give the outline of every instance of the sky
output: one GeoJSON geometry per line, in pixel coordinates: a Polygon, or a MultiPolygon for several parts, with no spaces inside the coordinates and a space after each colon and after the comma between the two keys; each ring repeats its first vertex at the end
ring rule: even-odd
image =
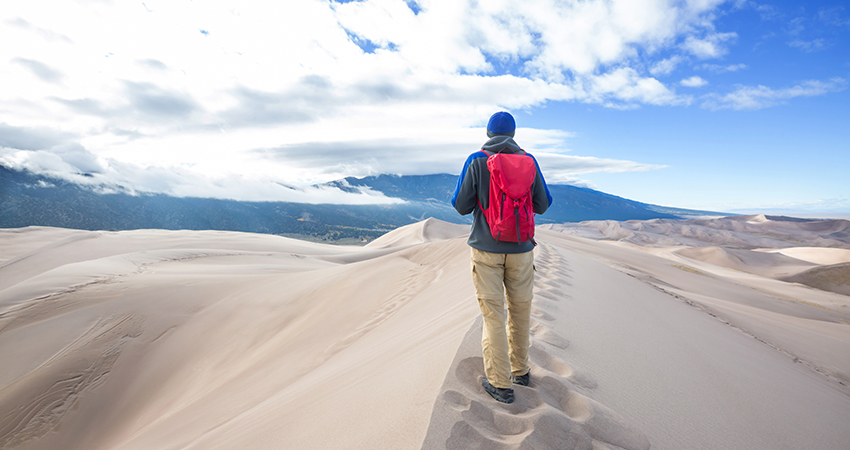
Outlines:
{"type": "Polygon", "coordinates": [[[352,194],[313,185],[350,176],[458,174],[467,156],[486,142],[485,124],[492,113],[504,110],[516,116],[516,142],[536,157],[548,182],[585,186],[630,199],[667,206],[739,213],[792,213],[799,216],[850,217],[850,8],[843,1],[657,0],[585,1],[363,0],[211,1],[3,0],[0,19],[0,164],[85,184],[101,192],[159,193],[244,200],[331,203],[385,203],[399,201],[368,190],[352,194]]]}

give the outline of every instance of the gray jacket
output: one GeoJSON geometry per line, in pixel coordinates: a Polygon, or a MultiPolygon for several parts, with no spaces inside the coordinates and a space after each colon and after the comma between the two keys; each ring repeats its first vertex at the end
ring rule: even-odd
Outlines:
{"type": "MultiPolygon", "coordinates": [[[[482,208],[486,210],[489,206],[489,186],[490,174],[487,164],[488,155],[485,151],[492,153],[516,153],[522,150],[510,136],[495,135],[482,146],[482,151],[478,151],[470,155],[466,161],[459,178],[457,186],[452,198],[452,204],[462,216],[473,212],[473,222],[468,242],[470,246],[479,250],[494,253],[523,253],[533,250],[534,244],[530,241],[519,244],[512,242],[498,241],[492,237],[489,227],[483,214],[482,208]]],[[[534,212],[538,214],[543,214],[551,204],[553,200],[536,160],[537,175],[532,188],[532,200],[534,212]]]]}

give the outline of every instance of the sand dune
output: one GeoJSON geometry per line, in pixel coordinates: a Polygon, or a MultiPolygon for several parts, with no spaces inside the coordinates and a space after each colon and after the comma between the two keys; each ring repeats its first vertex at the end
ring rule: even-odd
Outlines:
{"type": "Polygon", "coordinates": [[[840,264],[819,266],[797,274],[784,278],[785,281],[803,284],[823,290],[850,296],[850,264],[840,264]]]}
{"type": "Polygon", "coordinates": [[[389,232],[366,245],[366,247],[373,248],[384,248],[406,246],[426,243],[434,241],[463,237],[468,235],[470,227],[466,225],[452,224],[430,218],[421,222],[389,232]]]}
{"type": "MultiPolygon", "coordinates": [[[[0,231],[0,449],[280,448],[401,449],[407,448],[748,449],[845,448],[850,436],[845,417],[850,416],[850,320],[847,297],[775,279],[789,267],[803,275],[842,255],[788,249],[785,236],[809,236],[813,242],[841,242],[842,224],[809,224],[770,238],[746,235],[749,228],[776,222],[767,217],[722,224],[730,234],[703,234],[747,243],[786,242],[781,253],[722,248],[702,240],[698,248],[600,241],[577,237],[557,227],[540,227],[533,315],[532,384],[518,389],[514,405],[497,404],[481,390],[480,321],[470,279],[466,227],[430,220],[394,231],[364,247],[329,246],[272,236],[241,233],[143,230],[110,233],[38,228],[0,231]]],[[[645,223],[606,223],[607,233],[628,231],[645,236],[693,226],[652,221],[645,223]]]]}
{"type": "Polygon", "coordinates": [[[568,365],[561,355],[569,351],[570,341],[557,331],[561,302],[566,300],[563,287],[568,286],[571,273],[568,264],[555,248],[544,244],[538,252],[536,263],[538,270],[532,324],[532,347],[529,352],[533,380],[529,387],[516,387],[517,401],[509,405],[495,403],[481,390],[480,381],[484,368],[480,345],[482,328],[480,317],[469,329],[457,353],[434,406],[429,431],[422,448],[466,449],[471,448],[572,448],[582,449],[602,448],[649,449],[651,443],[642,432],[618,414],[591,398],[598,384],[592,376],[568,365]]]}
{"type": "Polygon", "coordinates": [[[759,216],[739,216],[711,219],[695,219],[681,220],[659,219],[640,221],[636,220],[623,222],[611,221],[590,221],[573,224],[546,225],[542,227],[586,238],[616,240],[644,246],[663,246],[684,245],[697,247],[702,246],[720,246],[745,249],[754,249],[765,248],[776,249],[805,246],[850,249],[850,220],[817,220],[757,215],[759,216]]]}
{"type": "Polygon", "coordinates": [[[836,248],[808,247],[789,247],[791,248],[773,249],[756,249],[756,251],[760,251],[768,253],[777,253],[800,260],[820,265],[828,265],[846,263],[850,263],[850,249],[836,248]]]}
{"type": "MultiPolygon", "coordinates": [[[[465,270],[467,249],[462,241],[440,241],[427,249],[380,250],[312,244],[277,237],[231,233],[145,231],[92,234],[28,253],[0,268],[9,287],[0,293],[0,359],[16,363],[2,372],[0,446],[20,448],[158,448],[193,445],[208,448],[203,439],[213,439],[228,448],[259,440],[256,448],[280,448],[281,441],[294,446],[342,447],[357,432],[370,439],[383,433],[343,418],[361,411],[347,406],[307,413],[318,398],[348,404],[360,394],[380,405],[397,405],[394,418],[374,423],[381,430],[393,423],[399,438],[416,440],[416,425],[424,433],[430,404],[444,372],[411,368],[449,365],[460,335],[474,317],[475,307],[469,293],[458,295],[455,285],[469,276],[465,270]],[[83,339],[122,317],[136,325],[103,342],[83,339]],[[214,429],[225,430],[229,426],[248,426],[232,442],[216,437],[214,429]],[[324,430],[334,410],[343,415],[333,430],[324,430]],[[38,392],[47,392],[41,400],[26,402],[38,392]],[[76,380],[71,387],[55,390],[66,380],[76,380]],[[67,360],[79,365],[68,366],[54,362],[67,360]],[[399,402],[399,395],[416,402],[399,402]]],[[[369,448],[368,439],[353,447],[369,448]]]]}
{"type": "Polygon", "coordinates": [[[595,240],[614,241],[621,245],[632,245],[645,252],[675,260],[671,253],[726,268],[781,280],[796,282],[820,289],[845,294],[847,289],[841,284],[840,268],[825,271],[818,267],[850,262],[850,220],[820,220],[757,215],[708,219],[628,221],[591,221],[574,224],[545,225],[541,228],[595,240]],[[807,271],[808,276],[796,276],[807,271]]]}
{"type": "Polygon", "coordinates": [[[0,229],[0,265],[11,258],[19,256],[27,253],[38,248],[44,247],[53,241],[59,241],[72,236],[89,233],[87,231],[79,230],[62,229],[46,227],[26,227],[28,228],[10,229],[0,229]]]}
{"type": "Polygon", "coordinates": [[[787,256],[783,253],[774,253],[735,249],[729,249],[711,246],[712,247],[689,247],[673,250],[677,254],[692,259],[744,272],[752,273],[773,278],[788,276],[808,270],[817,266],[817,264],[787,256]]]}

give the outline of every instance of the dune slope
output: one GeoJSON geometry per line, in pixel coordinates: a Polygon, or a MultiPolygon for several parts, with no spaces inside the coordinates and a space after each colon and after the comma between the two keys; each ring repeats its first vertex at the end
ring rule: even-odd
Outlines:
{"type": "MultiPolygon", "coordinates": [[[[480,324],[474,324],[466,336],[436,400],[423,450],[473,448],[516,449],[527,448],[625,449],[651,448],[750,449],[842,448],[850,435],[843,418],[850,412],[850,396],[840,381],[818,373],[781,349],[785,342],[767,343],[758,335],[748,334],[677,292],[704,290],[713,283],[701,284],[708,277],[676,268],[664,258],[621,246],[540,230],[531,357],[531,386],[516,388],[517,403],[505,406],[492,401],[476,384],[483,370],[480,354],[480,324]]],[[[834,374],[843,376],[850,343],[849,324],[823,323],[820,317],[805,336],[799,329],[794,337],[802,340],[793,350],[820,348],[826,341],[819,335],[832,332],[830,350],[815,360],[824,367],[841,366],[834,374]]],[[[742,302],[752,301],[750,287],[734,284],[723,287],[722,298],[737,298],[742,302]]],[[[783,315],[752,309],[751,314],[764,322],[781,322],[783,315]]],[[[771,338],[789,331],[785,324],[763,334],[771,338]]]]}
{"type": "MultiPolygon", "coordinates": [[[[850,377],[850,324],[843,309],[847,297],[771,278],[776,267],[808,267],[844,256],[790,251],[780,255],[705,250],[684,255],[667,248],[591,240],[540,227],[536,263],[531,386],[518,388],[515,405],[499,405],[481,390],[480,321],[469,274],[469,252],[462,227],[431,220],[400,229],[365,247],[330,246],[272,236],[241,233],[141,230],[113,233],[34,228],[0,231],[0,445],[4,449],[298,448],[393,449],[489,448],[670,449],[843,448],[849,438],[850,395],[844,384],[850,377]],[[714,263],[763,265],[762,271],[743,272],[714,263]]],[[[808,232],[841,237],[842,230],[824,224],[808,232]]],[[[743,230],[758,223],[728,224],[743,230]]]]}
{"type": "Polygon", "coordinates": [[[23,246],[0,267],[5,290],[0,291],[0,360],[7,362],[0,373],[0,448],[244,448],[374,448],[376,438],[386,440],[386,448],[415,447],[422,442],[432,401],[460,340],[477,312],[470,287],[466,292],[468,250],[463,240],[425,241],[419,234],[419,246],[387,250],[320,245],[272,236],[216,232],[143,231],[69,234],[64,230],[24,229],[17,234],[38,233],[46,244],[41,247],[23,246]],[[348,418],[380,412],[393,414],[380,421],[352,421],[348,418]]]}

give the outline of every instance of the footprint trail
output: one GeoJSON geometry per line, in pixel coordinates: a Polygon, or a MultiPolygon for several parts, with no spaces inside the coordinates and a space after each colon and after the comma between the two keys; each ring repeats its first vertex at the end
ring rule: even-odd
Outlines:
{"type": "Polygon", "coordinates": [[[598,384],[591,377],[572,367],[564,359],[571,342],[558,331],[558,314],[569,314],[571,275],[568,262],[556,249],[542,243],[535,260],[536,270],[531,332],[532,340],[529,356],[532,376],[530,386],[514,386],[516,399],[512,404],[497,403],[479,385],[484,372],[480,343],[482,322],[480,316],[473,324],[463,339],[434,406],[422,449],[458,449],[483,448],[500,450],[517,449],[650,449],[650,443],[642,433],[632,427],[613,411],[589,397],[598,384]]]}

